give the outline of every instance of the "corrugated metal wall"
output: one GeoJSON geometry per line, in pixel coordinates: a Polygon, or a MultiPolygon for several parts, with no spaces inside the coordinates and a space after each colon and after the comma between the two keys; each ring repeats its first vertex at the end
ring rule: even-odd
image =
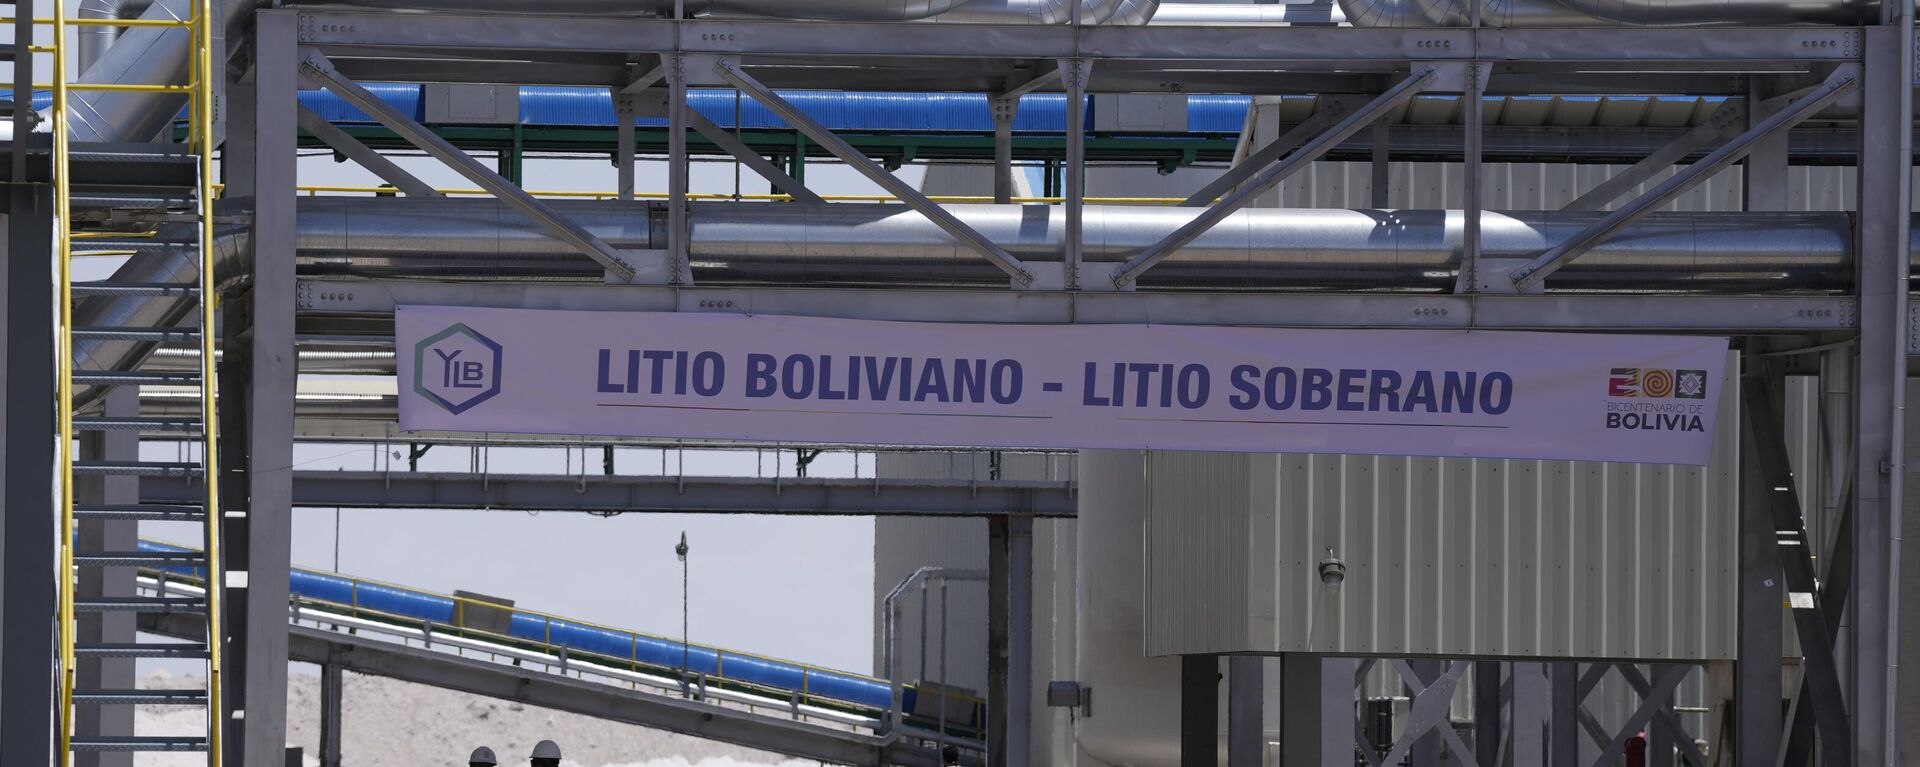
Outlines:
{"type": "Polygon", "coordinates": [[[1723,395],[1714,460],[1706,467],[1552,461],[1444,459],[1369,456],[1156,454],[1149,459],[1147,652],[1155,655],[1229,651],[1452,656],[1472,655],[1704,660],[1734,658],[1737,469],[1737,398],[1723,395]],[[1347,566],[1346,582],[1337,591],[1323,588],[1317,570],[1330,548],[1347,566]],[[1241,570],[1248,578],[1244,587],[1225,582],[1241,570]]]}

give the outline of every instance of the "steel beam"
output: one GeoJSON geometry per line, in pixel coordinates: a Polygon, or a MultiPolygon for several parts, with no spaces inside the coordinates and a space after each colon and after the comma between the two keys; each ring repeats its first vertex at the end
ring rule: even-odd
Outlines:
{"type": "Polygon", "coordinates": [[[1003,764],[1009,767],[1024,767],[1032,762],[1033,681],[1033,598],[1034,576],[1033,545],[1033,516],[1016,514],[995,518],[1006,520],[1007,609],[1006,716],[1006,746],[1003,764]]]}
{"type": "Polygon", "coordinates": [[[298,124],[300,128],[409,196],[436,197],[443,196],[432,187],[397,165],[390,159],[367,146],[337,126],[303,106],[298,106],[298,124]]]}
{"type": "Polygon", "coordinates": [[[821,126],[798,108],[734,65],[722,60],[714,66],[720,77],[749,95],[855,170],[926,217],[956,239],[980,253],[1011,276],[1016,284],[1030,285],[1035,277],[1023,262],[957,218],[914,188],[875,163],[835,134],[821,126]]]}
{"type": "Polygon", "coordinates": [[[321,663],[319,747],[320,767],[343,767],[343,698],[344,688],[343,669],[339,663],[321,663]]]}
{"type": "MultiPolygon", "coordinates": [[[[1652,720],[1652,734],[1657,733],[1667,741],[1670,748],[1678,748],[1694,767],[1705,767],[1710,763],[1680,722],[1670,700],[1659,708],[1652,720]]],[[[1635,664],[1615,664],[1615,668],[1634,691],[1644,699],[1652,694],[1652,685],[1635,664]]],[[[1648,753],[1653,754],[1654,750],[1650,748],[1648,753]]]]}
{"type": "Polygon", "coordinates": [[[1463,760],[1473,759],[1473,750],[1464,744],[1450,722],[1449,709],[1461,678],[1471,665],[1464,661],[1448,661],[1446,670],[1424,679],[1409,660],[1395,660],[1394,665],[1401,678],[1413,695],[1406,725],[1393,747],[1381,761],[1381,765],[1395,765],[1412,754],[1417,765],[1423,757],[1437,761],[1438,753],[1426,754],[1416,753],[1416,746],[1428,743],[1422,750],[1437,750],[1437,741],[1444,739],[1457,757],[1463,760]]]}
{"type": "Polygon", "coordinates": [[[1899,761],[1889,745],[1895,734],[1891,711],[1896,658],[1892,641],[1898,629],[1897,564],[1892,552],[1904,488],[1904,409],[1908,319],[1906,310],[1909,224],[1912,194],[1909,166],[1912,153],[1913,42],[1896,27],[1875,27],[1864,30],[1868,81],[1861,100],[1861,162],[1859,177],[1858,291],[1861,302],[1855,408],[1855,573],[1851,615],[1853,680],[1850,689],[1856,764],[1877,767],[1899,761]]]}
{"type": "MultiPolygon", "coordinates": [[[[1311,115],[1237,163],[1225,173],[1178,204],[1183,207],[1204,207],[1211,204],[1312,137],[1323,134],[1349,107],[1342,99],[1328,99],[1311,115]]],[[[1384,126],[1375,126],[1376,137],[1384,131],[1384,126]]]]}
{"type": "MultiPolygon", "coordinates": [[[[55,720],[52,619],[56,603],[52,574],[56,571],[52,439],[56,429],[54,407],[54,306],[52,294],[53,203],[50,186],[43,184],[9,184],[8,188],[6,260],[0,294],[7,325],[0,360],[4,360],[4,403],[0,403],[0,428],[6,433],[0,458],[6,513],[0,516],[0,562],[6,577],[0,579],[0,744],[0,767],[44,767],[53,761],[51,739],[55,720]]],[[[16,163],[24,152],[13,152],[16,163]]]]}
{"type": "MultiPolygon", "coordinates": [[[[1656,665],[1654,669],[1654,677],[1647,694],[1636,709],[1613,736],[1598,758],[1592,763],[1592,767],[1604,767],[1612,763],[1617,755],[1621,752],[1627,740],[1647,727],[1661,706],[1665,705],[1687,673],[1687,667],[1680,665],[1656,665]]],[[[1743,762],[1743,764],[1764,764],[1761,762],[1743,762]]],[[[1741,760],[1751,758],[1742,754],[1741,760]]]]}
{"type": "Polygon", "coordinates": [[[1344,140],[1419,93],[1436,77],[1437,69],[1431,66],[1420,66],[1409,76],[1327,130],[1288,154],[1286,159],[1260,172],[1189,222],[1134,256],[1121,267],[1112,278],[1115,285],[1124,287],[1151,267],[1202,235],[1258,196],[1323,155],[1344,140]]]}
{"type": "Polygon", "coordinates": [[[1179,726],[1179,767],[1217,767],[1219,763],[1218,744],[1218,698],[1220,656],[1210,654],[1180,655],[1179,726]]]}
{"type": "MultiPolygon", "coordinates": [[[[1738,606],[1733,714],[1734,756],[1740,764],[1775,765],[1780,741],[1783,637],[1781,606],[1787,602],[1787,590],[1783,588],[1773,513],[1763,493],[1768,483],[1759,465],[1743,452],[1739,467],[1741,489],[1737,529],[1739,557],[1737,583],[1738,606]]],[[[1740,433],[1743,446],[1754,438],[1743,428],[1740,433]]],[[[1743,359],[1743,367],[1759,362],[1751,354],[1743,359]]]]}
{"type": "Polygon", "coordinates": [[[1265,658],[1261,656],[1246,656],[1237,655],[1228,657],[1227,767],[1263,767],[1265,746],[1263,709],[1265,685],[1265,658]]]}
{"type": "Polygon", "coordinates": [[[1002,95],[990,99],[990,106],[994,127],[994,177],[993,196],[996,204],[1009,204],[1016,195],[1017,187],[1014,176],[1013,153],[1013,123],[1018,111],[1019,97],[1002,95]]]}
{"type": "Polygon", "coordinates": [[[734,158],[768,181],[779,191],[792,197],[797,201],[811,203],[825,203],[823,199],[796,179],[784,172],[776,165],[697,111],[688,109],[685,113],[689,126],[734,158]]]}
{"type": "Polygon", "coordinates": [[[836,54],[888,59],[965,58],[1021,60],[1087,57],[1137,61],[1194,61],[1290,63],[1324,61],[1381,67],[1382,62],[1486,60],[1606,65],[1612,70],[1752,71],[1756,66],[1783,66],[1794,62],[1859,60],[1859,27],[1583,27],[1578,35],[1554,28],[1407,28],[1088,26],[1075,29],[1065,25],[808,23],[742,19],[673,20],[601,16],[530,16],[440,13],[409,16],[406,24],[393,24],[391,14],[368,10],[314,9],[302,13],[304,45],[376,47],[412,52],[490,50],[600,52],[623,55],[634,50],[761,56],[836,54]]]}
{"type": "Polygon", "coordinates": [[[1583,696],[1580,692],[1578,662],[1560,661],[1546,664],[1550,678],[1551,711],[1548,723],[1548,755],[1547,764],[1551,767],[1578,767],[1579,741],[1579,723],[1578,714],[1583,696]]]}
{"type": "Polygon", "coordinates": [[[636,165],[635,126],[636,110],[633,95],[616,91],[612,97],[616,120],[614,161],[616,169],[616,198],[623,201],[634,200],[636,165]]]}
{"type": "Polygon", "coordinates": [[[1092,62],[1084,59],[1061,60],[1059,67],[1067,98],[1066,111],[1066,156],[1063,165],[1066,221],[1065,250],[1063,256],[1064,290],[1079,290],[1084,252],[1084,214],[1086,179],[1085,173],[1086,91],[1092,62]]]}
{"type": "Polygon", "coordinates": [[[988,521],[987,640],[987,764],[994,766],[1006,765],[1013,755],[1009,747],[1010,733],[1009,704],[1009,604],[1011,592],[1010,551],[1011,533],[1008,520],[1002,516],[988,521]]]}
{"type": "Polygon", "coordinates": [[[1500,758],[1503,753],[1500,747],[1503,737],[1501,714],[1503,707],[1502,694],[1502,665],[1499,661],[1482,659],[1473,661],[1473,720],[1475,736],[1473,745],[1480,767],[1501,767],[1500,758]]]}
{"type": "MultiPolygon", "coordinates": [[[[1845,650],[1841,643],[1841,631],[1849,602],[1854,564],[1854,503],[1851,478],[1832,477],[1847,488],[1822,505],[1832,519],[1831,548],[1825,560],[1817,597],[1825,623],[1824,638],[1837,654],[1845,650]]],[[[1813,754],[1816,727],[1807,676],[1803,674],[1795,688],[1787,713],[1788,726],[1781,750],[1781,765],[1806,765],[1813,754]]],[[[1847,467],[1845,453],[1849,446],[1842,442],[1823,445],[1823,450],[1838,450],[1839,455],[1829,455],[1829,460],[1836,468],[1847,467]]],[[[1823,426],[1832,419],[1850,419],[1850,408],[1844,406],[1846,396],[1842,394],[1840,407],[1822,413],[1823,426]]],[[[1831,398],[1827,376],[1835,374],[1831,368],[1822,374],[1822,390],[1831,398]]],[[[1836,656],[1836,665],[1843,668],[1847,665],[1836,656]]],[[[1840,364],[1851,367],[1851,359],[1840,364]]],[[[1850,733],[1840,740],[1844,746],[1850,733]]],[[[1808,545],[1819,545],[1817,538],[1808,545]]],[[[1835,356],[1851,357],[1843,353],[1835,356]]]]}
{"type": "MultiPolygon", "coordinates": [[[[1830,767],[1846,767],[1852,764],[1847,713],[1825,611],[1832,609],[1820,602],[1812,552],[1813,543],[1805,528],[1782,423],[1784,416],[1771,381],[1766,374],[1750,370],[1742,376],[1743,476],[1743,507],[1751,502],[1769,517],[1790,604],[1804,661],[1800,675],[1809,695],[1821,745],[1822,763],[1830,767]],[[1743,470],[1749,463],[1754,471],[1743,470]]],[[[1762,733],[1777,740],[1779,732],[1762,733]]]]}
{"type": "Polygon", "coordinates": [[[256,59],[251,122],[236,123],[251,128],[251,146],[239,150],[251,158],[252,177],[242,182],[252,197],[248,300],[226,306],[222,322],[229,354],[242,344],[247,351],[228,363],[244,366],[242,395],[223,398],[222,411],[244,417],[241,433],[226,433],[244,460],[231,466],[224,479],[230,487],[238,470],[244,494],[223,493],[225,537],[231,551],[225,575],[229,613],[225,628],[232,635],[228,683],[231,716],[235,732],[228,742],[228,764],[238,767],[263,767],[284,764],[286,739],[287,605],[291,554],[293,423],[297,368],[294,324],[297,149],[297,15],[289,11],[260,11],[255,18],[256,59]]]}
{"type": "Polygon", "coordinates": [[[301,49],[300,72],[325,86],[335,94],[474,183],[523,213],[557,238],[566,242],[601,264],[611,273],[626,281],[634,279],[634,269],[623,262],[616,248],[561,215],[508,180],[458,149],[434,132],[394,108],[339,72],[325,56],[316,50],[301,49]]]}
{"type": "MultiPolygon", "coordinates": [[[[1481,292],[1482,269],[1481,236],[1484,201],[1482,191],[1484,171],[1483,155],[1484,137],[1484,103],[1485,83],[1491,72],[1492,64],[1475,61],[1466,64],[1467,86],[1461,97],[1463,115],[1462,182],[1463,201],[1462,214],[1461,268],[1456,278],[1454,292],[1474,294],[1481,292]]],[[[1481,3],[1475,1],[1472,5],[1476,28],[1481,3]]]]}
{"type": "MultiPolygon", "coordinates": [[[[1746,159],[1742,183],[1744,209],[1748,211],[1789,211],[1788,165],[1790,136],[1786,130],[1758,141],[1746,159]]],[[[1746,104],[1745,128],[1754,128],[1780,110],[1781,105],[1772,98],[1778,94],[1778,76],[1749,75],[1746,104]]]]}
{"type": "Polygon", "coordinates": [[[1821,330],[1851,330],[1857,327],[1853,299],[1834,296],[1555,295],[1453,295],[1058,292],[919,289],[820,289],[814,288],[621,286],[435,282],[399,280],[347,282],[303,281],[299,306],[311,322],[326,314],[390,315],[397,304],[421,304],[677,312],[729,311],[856,319],[1023,324],[1222,324],[1279,327],[1361,327],[1541,330],[1565,329],[1652,330],[1710,333],[1797,333],[1821,330]]]}
{"type": "Polygon", "coordinates": [[[1560,209],[1566,211],[1602,211],[1617,198],[1665,171],[1676,163],[1715,142],[1732,137],[1747,111],[1738,103],[1730,100],[1722,104],[1708,121],[1692,128],[1648,155],[1630,167],[1618,173],[1560,209]]]}
{"type": "MultiPolygon", "coordinates": [[[[1072,485],[1056,482],[794,478],[761,479],[728,477],[544,475],[336,471],[296,471],[292,473],[293,504],[307,508],[420,509],[465,509],[615,513],[699,513],[811,515],[1002,516],[1073,517],[1077,509],[1072,485]]],[[[144,503],[178,503],[197,491],[191,481],[160,477],[141,479],[140,492],[144,503]]]]}
{"type": "Polygon", "coordinates": [[[1819,86],[1790,105],[1628,203],[1510,273],[1515,289],[1524,292],[1542,284],[1553,273],[1644,215],[1664,205],[1728,165],[1746,156],[1761,141],[1813,116],[1856,86],[1860,70],[1852,66],[1844,66],[1837,69],[1819,86]]]}
{"type": "Polygon", "coordinates": [[[669,92],[667,101],[668,131],[667,161],[668,165],[668,225],[667,242],[670,262],[668,281],[672,285],[691,284],[689,206],[688,202],[690,163],[687,145],[687,117],[692,111],[687,104],[688,87],[685,56],[667,55],[662,58],[669,92]]]}

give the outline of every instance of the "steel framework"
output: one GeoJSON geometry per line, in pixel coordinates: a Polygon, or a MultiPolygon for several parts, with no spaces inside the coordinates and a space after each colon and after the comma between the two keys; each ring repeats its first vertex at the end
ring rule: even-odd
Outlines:
{"type": "MultiPolygon", "coordinates": [[[[391,11],[231,4],[239,19],[223,126],[225,191],[247,236],[223,298],[222,392],[219,487],[243,515],[228,522],[228,603],[227,758],[237,765],[276,763],[284,737],[287,650],[321,653],[304,638],[291,644],[284,616],[290,508],[304,502],[369,504],[384,476],[308,482],[289,468],[297,414],[295,334],[385,336],[396,304],[421,303],[802,315],[959,322],[1144,323],[1711,333],[1732,335],[1752,359],[1819,359],[1824,380],[1849,398],[1831,471],[1845,479],[1846,534],[1823,561],[1852,568],[1813,584],[1812,542],[1797,527],[1765,379],[1748,385],[1749,496],[1742,643],[1734,719],[1733,763],[1762,764],[1819,749],[1824,764],[1899,764],[1915,691],[1898,689],[1905,384],[1916,322],[1908,309],[1914,61],[1912,12],[1892,4],[1879,25],[1481,27],[1477,2],[1465,26],[1333,28],[871,23],[391,11]],[[1416,92],[1450,94],[1471,105],[1483,94],[1673,93],[1735,99],[1709,127],[1633,138],[1646,161],[1572,207],[1611,213],[1527,260],[1481,258],[1482,160],[1515,134],[1466,109],[1462,128],[1419,145],[1464,163],[1454,289],[1180,291],[1142,288],[1136,279],[1291,172],[1365,137],[1360,131],[1416,92]],[[834,135],[774,92],[775,89],[970,91],[996,98],[996,196],[1009,197],[1013,97],[1038,89],[1083,93],[1315,94],[1352,110],[1323,112],[1188,201],[1199,217],[1119,263],[1086,261],[1082,217],[1090,151],[1084,120],[1069,120],[1058,143],[1067,226],[1059,262],[1025,261],[873,162],[883,146],[834,135]],[[1004,289],[693,283],[688,196],[689,128],[795,197],[808,198],[802,172],[758,159],[766,146],[736,139],[686,108],[689,87],[732,87],[785,117],[801,135],[878,183],[1007,276],[1004,289]],[[1600,293],[1557,289],[1553,272],[1716,170],[1745,161],[1749,212],[1777,209],[1792,127],[1816,116],[1840,126],[1820,135],[1820,159],[1859,167],[1851,290],[1691,291],[1600,293]],[[433,192],[375,155],[403,140],[445,162],[562,241],[612,284],[414,279],[347,281],[295,272],[299,127],[418,197],[433,192]],[[463,142],[378,102],[359,80],[584,85],[618,90],[620,115],[656,113],[669,119],[665,135],[637,144],[669,162],[668,197],[648,249],[619,249],[462,151],[463,142]],[[1778,614],[1780,580],[1807,606],[1796,625],[1810,668],[1791,722],[1779,713],[1778,614]],[[300,112],[293,97],[303,76],[359,107],[382,125],[348,133],[300,112]],[[1628,182],[1694,156],[1699,160],[1645,195],[1627,196],[1628,182]]],[[[787,486],[796,499],[717,482],[684,499],[634,481],[612,500],[518,502],[547,508],[701,508],[735,511],[1000,514],[1015,529],[1071,507],[1058,490],[1005,486],[962,499],[955,488],[901,487],[854,504],[829,482],[787,486]]],[[[16,289],[8,295],[6,488],[10,507],[55,507],[23,451],[46,443],[49,415],[23,406],[55,388],[27,372],[47,356],[26,322],[46,309],[16,289]]],[[[8,247],[16,255],[46,248],[45,152],[15,109],[8,247]]],[[[993,637],[1016,674],[1026,667],[1020,580],[1032,573],[1030,538],[1003,531],[995,548],[993,637]]],[[[0,666],[0,732],[45,724],[16,712],[53,709],[43,659],[10,649],[0,666]]],[[[1616,750],[1635,728],[1609,733],[1575,715],[1589,684],[1563,663],[1552,668],[1551,765],[1569,764],[1577,725],[1616,750]]],[[[19,536],[48,538],[53,525],[9,515],[4,631],[34,648],[30,628],[48,602],[20,579],[19,536]]],[[[417,505],[511,506],[515,486],[497,479],[413,476],[393,490],[417,505]]],[[[1422,733],[1444,723],[1444,695],[1465,681],[1465,662],[1403,664],[1422,733]]],[[[1023,765],[1025,680],[996,685],[992,753],[1023,765]]],[[[1678,670],[1618,668],[1645,700],[1629,722],[1680,740],[1660,705],[1680,680],[1678,670]]],[[[165,224],[124,199],[79,211],[87,222],[165,224]]],[[[620,196],[632,197],[634,130],[619,128],[620,196]]],[[[0,764],[45,764],[49,756],[10,734],[0,764]]],[[[1376,163],[1410,135],[1398,127],[1372,133],[1376,163]]],[[[143,498],[171,502],[190,488],[143,482],[143,498]]],[[[15,288],[44,277],[12,257],[7,278],[15,288]]],[[[1591,145],[1620,155],[1618,131],[1593,129],[1591,145]]],[[[1409,738],[1390,746],[1392,758],[1438,752],[1409,738]]]]}

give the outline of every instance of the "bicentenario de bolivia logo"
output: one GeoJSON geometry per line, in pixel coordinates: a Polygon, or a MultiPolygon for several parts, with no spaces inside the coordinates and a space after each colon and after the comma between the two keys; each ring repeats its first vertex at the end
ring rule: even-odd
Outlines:
{"type": "Polygon", "coordinates": [[[1607,383],[1606,429],[1703,432],[1709,374],[1706,370],[1649,368],[1612,368],[1607,383]]]}

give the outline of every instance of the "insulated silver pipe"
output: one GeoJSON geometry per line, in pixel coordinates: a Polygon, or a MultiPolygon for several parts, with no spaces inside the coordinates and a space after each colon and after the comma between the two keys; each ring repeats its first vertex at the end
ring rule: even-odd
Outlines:
{"type": "MultiPolygon", "coordinates": [[[[1403,210],[1254,209],[1238,212],[1142,276],[1142,288],[1184,290],[1451,289],[1460,256],[1463,217],[1459,211],[1403,210]]],[[[823,285],[1005,285],[1005,274],[903,204],[713,203],[692,205],[690,251],[696,278],[703,282],[823,285]]],[[[299,271],[309,277],[401,279],[598,281],[600,267],[543,234],[505,204],[473,199],[383,199],[338,197],[300,200],[299,271]]],[[[1848,214],[1657,213],[1557,273],[1549,286],[1554,290],[1799,291],[1841,290],[1850,284],[1853,238],[1848,214]]],[[[1037,262],[1059,260],[1065,233],[1065,210],[1045,205],[953,205],[947,209],[1019,258],[1037,262]]],[[[1088,206],[1085,211],[1085,258],[1102,264],[1122,261],[1197,215],[1196,209],[1129,206],[1088,206]]],[[[1573,235],[1600,214],[1549,212],[1487,212],[1482,227],[1482,252],[1489,258],[1532,256],[1573,235]]],[[[659,247],[652,221],[657,204],[556,200],[554,207],[618,248],[659,247]]],[[[129,241],[111,247],[158,247],[129,241]]]]}
{"type": "MultiPolygon", "coordinates": [[[[113,43],[125,28],[115,26],[81,26],[76,29],[77,70],[83,75],[113,43]]],[[[80,0],[76,16],[83,19],[128,19],[141,17],[152,3],[152,0],[80,0]]]]}
{"type": "MultiPolygon", "coordinates": [[[[918,21],[923,20],[1055,24],[1068,23],[1072,0],[685,0],[683,9],[693,16],[746,16],[798,20],[875,21],[918,21]]],[[[296,5],[329,5],[421,12],[670,16],[674,10],[674,0],[544,0],[536,4],[517,0],[304,0],[296,5]]],[[[1082,24],[1120,23],[1145,24],[1159,0],[1081,0],[1082,24]]]]}

